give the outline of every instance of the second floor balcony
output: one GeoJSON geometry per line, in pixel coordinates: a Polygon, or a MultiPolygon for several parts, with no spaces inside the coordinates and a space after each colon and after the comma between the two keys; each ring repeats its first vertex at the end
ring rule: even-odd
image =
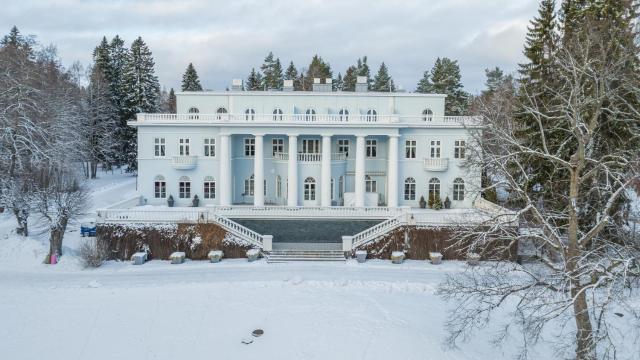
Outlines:
{"type": "Polygon", "coordinates": [[[173,156],[171,159],[171,164],[175,169],[180,170],[187,170],[195,168],[197,165],[197,156],[173,156]]]}
{"type": "MultiPolygon", "coordinates": [[[[307,153],[299,152],[297,155],[297,161],[300,162],[318,162],[318,163],[322,161],[322,153],[307,153]]],[[[289,161],[289,153],[283,152],[275,152],[274,155],[274,161],[289,161]]],[[[331,153],[331,161],[346,161],[347,157],[346,153],[331,153]]]]}
{"type": "Polygon", "coordinates": [[[446,171],[448,170],[449,160],[448,158],[424,158],[423,161],[424,170],[429,171],[446,171]]]}

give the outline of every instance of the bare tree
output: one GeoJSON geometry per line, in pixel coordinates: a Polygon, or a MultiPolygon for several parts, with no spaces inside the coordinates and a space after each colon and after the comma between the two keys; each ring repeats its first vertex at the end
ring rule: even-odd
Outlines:
{"type": "Polygon", "coordinates": [[[545,330],[551,331],[565,352],[572,345],[576,359],[617,358],[616,348],[620,345],[612,335],[614,310],[636,329],[640,329],[640,313],[628,300],[640,296],[640,240],[631,236],[622,219],[626,192],[639,177],[640,139],[640,83],[637,75],[637,53],[629,49],[627,53],[610,55],[621,50],[595,27],[587,27],[588,31],[560,50],[555,61],[558,86],[546,88],[553,98],[548,104],[540,105],[535,96],[523,89],[519,100],[524,113],[536,122],[538,129],[536,142],[529,142],[494,109],[495,116],[488,115],[483,133],[474,133],[474,143],[469,150],[468,166],[483,169],[495,175],[495,179],[509,190],[515,210],[497,216],[476,228],[461,228],[457,236],[457,246],[464,244],[471,250],[485,248],[489,245],[507,247],[516,242],[522,245],[528,242],[537,248],[537,260],[520,264],[497,262],[447,279],[438,289],[445,299],[459,302],[447,323],[449,344],[453,345],[489,323],[495,310],[506,305],[514,307],[512,323],[505,325],[497,340],[504,340],[509,329],[516,324],[521,328],[523,344],[522,357],[527,357],[529,346],[539,340],[545,330]],[[531,186],[532,170],[538,161],[554,164],[555,169],[544,183],[531,186]],[[555,189],[552,199],[546,197],[542,203],[537,192],[541,186],[555,189]],[[516,232],[512,221],[515,215],[522,227],[516,232]]]}

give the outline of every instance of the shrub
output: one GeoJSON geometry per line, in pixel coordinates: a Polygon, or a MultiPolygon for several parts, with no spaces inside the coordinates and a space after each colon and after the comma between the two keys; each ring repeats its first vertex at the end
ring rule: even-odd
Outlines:
{"type": "Polygon", "coordinates": [[[108,250],[104,243],[105,242],[99,242],[94,238],[89,238],[81,244],[80,249],[80,255],[85,267],[97,267],[101,266],[103,262],[107,260],[109,255],[108,250]]]}

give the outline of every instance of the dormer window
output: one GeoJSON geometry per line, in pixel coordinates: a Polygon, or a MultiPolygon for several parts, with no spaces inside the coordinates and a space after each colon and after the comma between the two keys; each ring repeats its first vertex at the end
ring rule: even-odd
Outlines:
{"type": "Polygon", "coordinates": [[[251,108],[247,108],[245,112],[245,120],[248,121],[254,121],[255,119],[255,109],[251,108]]]}
{"type": "Polygon", "coordinates": [[[344,109],[339,110],[339,120],[342,122],[347,122],[349,117],[349,112],[347,109],[343,108],[344,109]]]}
{"type": "Polygon", "coordinates": [[[227,109],[224,107],[220,107],[216,110],[217,118],[218,120],[222,119],[225,114],[227,114],[227,109]]]}
{"type": "Polygon", "coordinates": [[[277,108],[273,110],[273,121],[282,121],[283,119],[283,113],[282,109],[278,108],[277,108]]]}
{"type": "Polygon", "coordinates": [[[423,121],[432,121],[433,117],[433,113],[431,109],[426,109],[422,111],[423,118],[422,116],[423,121]]]}
{"type": "Polygon", "coordinates": [[[305,113],[305,121],[310,122],[312,122],[316,120],[316,113],[315,109],[309,108],[311,109],[307,109],[305,113]]]}
{"type": "Polygon", "coordinates": [[[376,122],[377,120],[377,111],[374,109],[370,109],[367,111],[366,120],[368,122],[376,122]]]}
{"type": "Polygon", "coordinates": [[[190,114],[189,119],[197,119],[200,117],[197,115],[193,115],[199,113],[199,109],[196,107],[191,107],[190,109],[189,107],[188,113],[190,114]]]}

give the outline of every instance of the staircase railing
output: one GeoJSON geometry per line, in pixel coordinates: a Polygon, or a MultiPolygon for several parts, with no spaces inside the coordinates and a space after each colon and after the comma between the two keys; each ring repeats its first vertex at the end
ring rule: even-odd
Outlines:
{"type": "Polygon", "coordinates": [[[230,219],[220,215],[214,215],[213,217],[214,221],[226,230],[241,239],[249,242],[253,245],[262,248],[263,246],[263,236],[260,234],[230,219]]]}
{"type": "Polygon", "coordinates": [[[398,228],[399,227],[407,224],[406,215],[402,214],[395,217],[382,222],[361,232],[357,234],[352,237],[352,248],[355,249],[365,244],[398,228]]]}

